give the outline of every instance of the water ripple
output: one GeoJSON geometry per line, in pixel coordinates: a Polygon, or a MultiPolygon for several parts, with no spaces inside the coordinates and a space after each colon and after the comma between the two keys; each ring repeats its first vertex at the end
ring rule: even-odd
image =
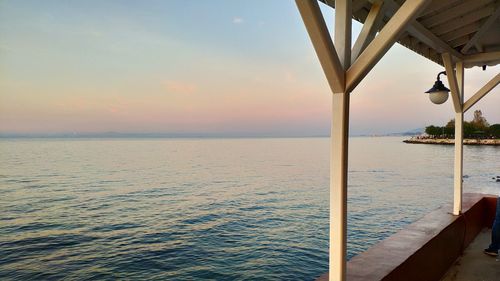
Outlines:
{"type": "MultiPolygon", "coordinates": [[[[312,280],[328,269],[328,193],[329,177],[328,158],[329,140],[320,138],[308,139],[156,140],[1,140],[0,185],[0,280],[312,280]]],[[[396,138],[356,138],[351,140],[348,223],[348,254],[350,258],[419,218],[428,211],[451,200],[453,149],[448,147],[408,146],[396,138]]],[[[500,185],[490,179],[500,171],[500,149],[465,147],[465,169],[469,177],[464,179],[465,190],[499,192],[500,185]]]]}

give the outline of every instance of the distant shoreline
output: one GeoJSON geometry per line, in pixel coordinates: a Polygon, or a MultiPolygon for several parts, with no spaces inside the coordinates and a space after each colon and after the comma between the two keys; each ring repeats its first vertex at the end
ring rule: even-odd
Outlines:
{"type": "MultiPolygon", "coordinates": [[[[139,134],[135,135],[0,135],[0,140],[5,139],[78,139],[244,139],[287,138],[330,138],[330,135],[152,135],[154,134],[148,135],[147,134],[141,135],[139,134]]],[[[407,137],[410,135],[398,134],[383,134],[379,135],[349,135],[349,138],[364,138],[393,137],[407,137]]]]}
{"type": "MultiPolygon", "coordinates": [[[[427,144],[448,145],[454,145],[454,139],[443,139],[421,138],[412,138],[403,141],[404,143],[415,144],[427,144]]],[[[500,146],[500,139],[464,139],[464,145],[481,145],[500,146]]]]}

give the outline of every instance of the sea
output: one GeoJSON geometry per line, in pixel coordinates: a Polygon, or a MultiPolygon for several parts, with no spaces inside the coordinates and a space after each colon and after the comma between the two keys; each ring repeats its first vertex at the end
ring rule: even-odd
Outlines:
{"type": "MultiPolygon", "coordinates": [[[[328,270],[329,172],[330,139],[326,138],[237,138],[229,139],[131,138],[99,139],[66,138],[62,139],[0,139],[0,280],[312,280],[328,270]]],[[[405,144],[402,137],[351,137],[349,145],[348,211],[348,258],[352,257],[439,207],[452,204],[454,146],[405,144]]],[[[500,195],[500,184],[495,179],[500,173],[500,147],[482,146],[464,146],[464,192],[479,192],[500,195]]]]}

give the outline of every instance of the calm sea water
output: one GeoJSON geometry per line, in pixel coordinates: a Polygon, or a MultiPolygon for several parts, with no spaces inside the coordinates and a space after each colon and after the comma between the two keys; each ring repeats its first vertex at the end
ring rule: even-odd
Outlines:
{"type": "MultiPolygon", "coordinates": [[[[297,139],[28,139],[0,140],[0,280],[113,280],[117,279],[154,280],[310,280],[328,270],[328,211],[329,141],[326,137],[297,139]]],[[[414,221],[429,211],[452,201],[453,177],[453,146],[411,145],[402,143],[402,137],[380,138],[351,138],[350,145],[349,181],[348,253],[351,257],[414,221]]],[[[500,147],[466,147],[465,152],[465,191],[500,194],[500,185],[491,178],[500,174],[500,147]]]]}

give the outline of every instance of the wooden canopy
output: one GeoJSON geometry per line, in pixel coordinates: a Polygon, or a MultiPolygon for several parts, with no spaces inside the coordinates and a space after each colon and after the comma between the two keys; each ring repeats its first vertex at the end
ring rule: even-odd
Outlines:
{"type": "MultiPolygon", "coordinates": [[[[433,0],[423,11],[399,36],[397,42],[402,45],[423,56],[439,64],[444,65],[441,54],[448,53],[456,60],[463,61],[465,68],[487,65],[492,66],[500,63],[500,0],[433,0]]],[[[364,24],[361,36],[375,36],[376,32],[380,31],[406,0],[353,0],[352,7],[352,18],[364,24]]],[[[335,6],[335,0],[319,0],[331,7],[335,6]]],[[[365,46],[354,46],[353,53],[362,51],[365,46]]]]}
{"type": "Polygon", "coordinates": [[[465,112],[500,83],[500,72],[467,100],[464,99],[464,67],[496,65],[500,62],[500,0],[300,0],[295,1],[332,92],[332,102],[330,172],[330,228],[329,281],[346,281],[347,225],[347,195],[350,94],[387,52],[394,43],[398,43],[441,65],[445,68],[455,113],[455,128],[454,187],[453,215],[460,216],[462,212],[463,174],[463,118],[465,112]],[[322,2],[335,9],[336,14],[333,32],[329,32],[318,2],[322,2]],[[352,45],[352,19],[359,21],[363,26],[359,35],[352,45]]]}

